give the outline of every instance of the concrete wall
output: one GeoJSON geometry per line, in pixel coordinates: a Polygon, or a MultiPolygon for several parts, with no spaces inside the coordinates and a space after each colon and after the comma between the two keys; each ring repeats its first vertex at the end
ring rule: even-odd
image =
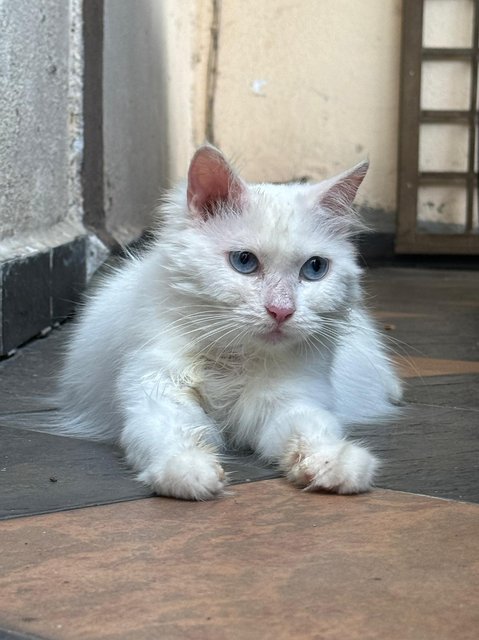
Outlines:
{"type": "Polygon", "coordinates": [[[167,131],[166,70],[161,48],[163,29],[163,6],[155,0],[143,0],[139,3],[114,0],[105,0],[104,62],[103,73],[104,88],[103,103],[104,143],[104,204],[108,231],[120,241],[127,241],[141,233],[142,228],[148,224],[151,211],[159,194],[159,186],[166,182],[168,153],[163,137],[167,131]]]}
{"type": "Polygon", "coordinates": [[[28,253],[69,240],[79,232],[82,211],[79,196],[79,158],[81,154],[81,46],[79,12],[80,1],[61,2],[17,0],[13,2],[0,2],[0,59],[2,66],[0,80],[0,258],[7,258],[19,252],[28,253]]]}
{"type": "Polygon", "coordinates": [[[138,3],[127,0],[105,0],[104,91],[105,209],[108,229],[119,240],[129,240],[150,224],[152,211],[161,193],[184,175],[195,146],[195,127],[204,102],[204,71],[198,71],[201,51],[209,47],[208,17],[211,3],[170,0],[142,0],[138,3]]]}
{"type": "MultiPolygon", "coordinates": [[[[46,250],[84,233],[81,191],[81,169],[83,146],[83,113],[82,1],[20,0],[10,2],[0,0],[0,62],[4,71],[0,76],[0,254],[2,260],[46,250]]],[[[196,41],[195,19],[196,3],[152,0],[106,0],[104,9],[103,92],[103,132],[104,204],[107,230],[119,241],[128,241],[137,236],[150,223],[152,211],[162,190],[181,174],[193,148],[191,92],[193,85],[191,61],[196,41]]]]}

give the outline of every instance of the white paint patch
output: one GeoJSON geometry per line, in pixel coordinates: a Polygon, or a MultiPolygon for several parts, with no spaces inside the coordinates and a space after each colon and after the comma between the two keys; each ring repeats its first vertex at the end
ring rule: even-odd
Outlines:
{"type": "Polygon", "coordinates": [[[265,97],[266,95],[263,91],[263,89],[267,83],[267,80],[263,79],[255,79],[257,80],[253,80],[251,84],[251,88],[253,93],[258,96],[265,97]]]}
{"type": "Polygon", "coordinates": [[[86,267],[87,269],[86,277],[89,282],[96,271],[105,261],[109,255],[109,250],[95,234],[88,234],[88,241],[86,267]]]}

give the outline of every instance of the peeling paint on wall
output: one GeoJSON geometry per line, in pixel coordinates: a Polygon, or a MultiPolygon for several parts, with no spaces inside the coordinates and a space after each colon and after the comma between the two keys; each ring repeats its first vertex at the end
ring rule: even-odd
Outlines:
{"type": "Polygon", "coordinates": [[[257,79],[252,81],[251,86],[252,92],[256,95],[261,97],[265,97],[266,95],[264,91],[263,90],[267,83],[267,80],[261,79],[257,79]]]}

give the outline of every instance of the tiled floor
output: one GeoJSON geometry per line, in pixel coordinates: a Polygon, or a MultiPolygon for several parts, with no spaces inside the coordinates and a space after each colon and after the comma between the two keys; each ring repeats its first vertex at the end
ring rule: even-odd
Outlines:
{"type": "Polygon", "coordinates": [[[8,549],[0,579],[5,626],[49,638],[205,639],[292,639],[299,638],[404,640],[409,639],[476,639],[479,625],[477,558],[479,553],[479,506],[381,490],[360,497],[315,496],[297,491],[281,479],[236,486],[234,495],[222,501],[198,504],[158,498],[6,521],[1,528],[2,549],[8,549]]]}
{"type": "Polygon", "coordinates": [[[21,350],[12,360],[0,363],[0,517],[0,638],[123,638],[130,639],[177,638],[295,638],[337,640],[372,638],[380,640],[476,639],[479,625],[479,507],[479,437],[479,272],[379,269],[368,274],[369,301],[393,346],[407,383],[403,420],[387,427],[355,430],[385,461],[376,490],[367,495],[350,497],[302,493],[249,457],[231,460],[238,482],[231,495],[214,502],[197,504],[152,497],[132,479],[109,447],[17,428],[35,425],[33,394],[52,388],[45,367],[55,370],[64,330],[21,350]]]}

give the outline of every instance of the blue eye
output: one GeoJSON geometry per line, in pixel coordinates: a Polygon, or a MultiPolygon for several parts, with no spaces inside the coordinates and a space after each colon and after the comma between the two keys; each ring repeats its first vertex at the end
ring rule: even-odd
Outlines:
{"type": "Polygon", "coordinates": [[[321,279],[325,276],[329,269],[329,260],[318,256],[313,256],[302,265],[300,272],[300,276],[307,280],[313,281],[321,279]]]}
{"type": "Polygon", "coordinates": [[[237,271],[244,274],[249,274],[254,272],[258,269],[259,263],[258,259],[253,253],[246,251],[234,251],[229,253],[229,260],[232,267],[237,271]]]}

